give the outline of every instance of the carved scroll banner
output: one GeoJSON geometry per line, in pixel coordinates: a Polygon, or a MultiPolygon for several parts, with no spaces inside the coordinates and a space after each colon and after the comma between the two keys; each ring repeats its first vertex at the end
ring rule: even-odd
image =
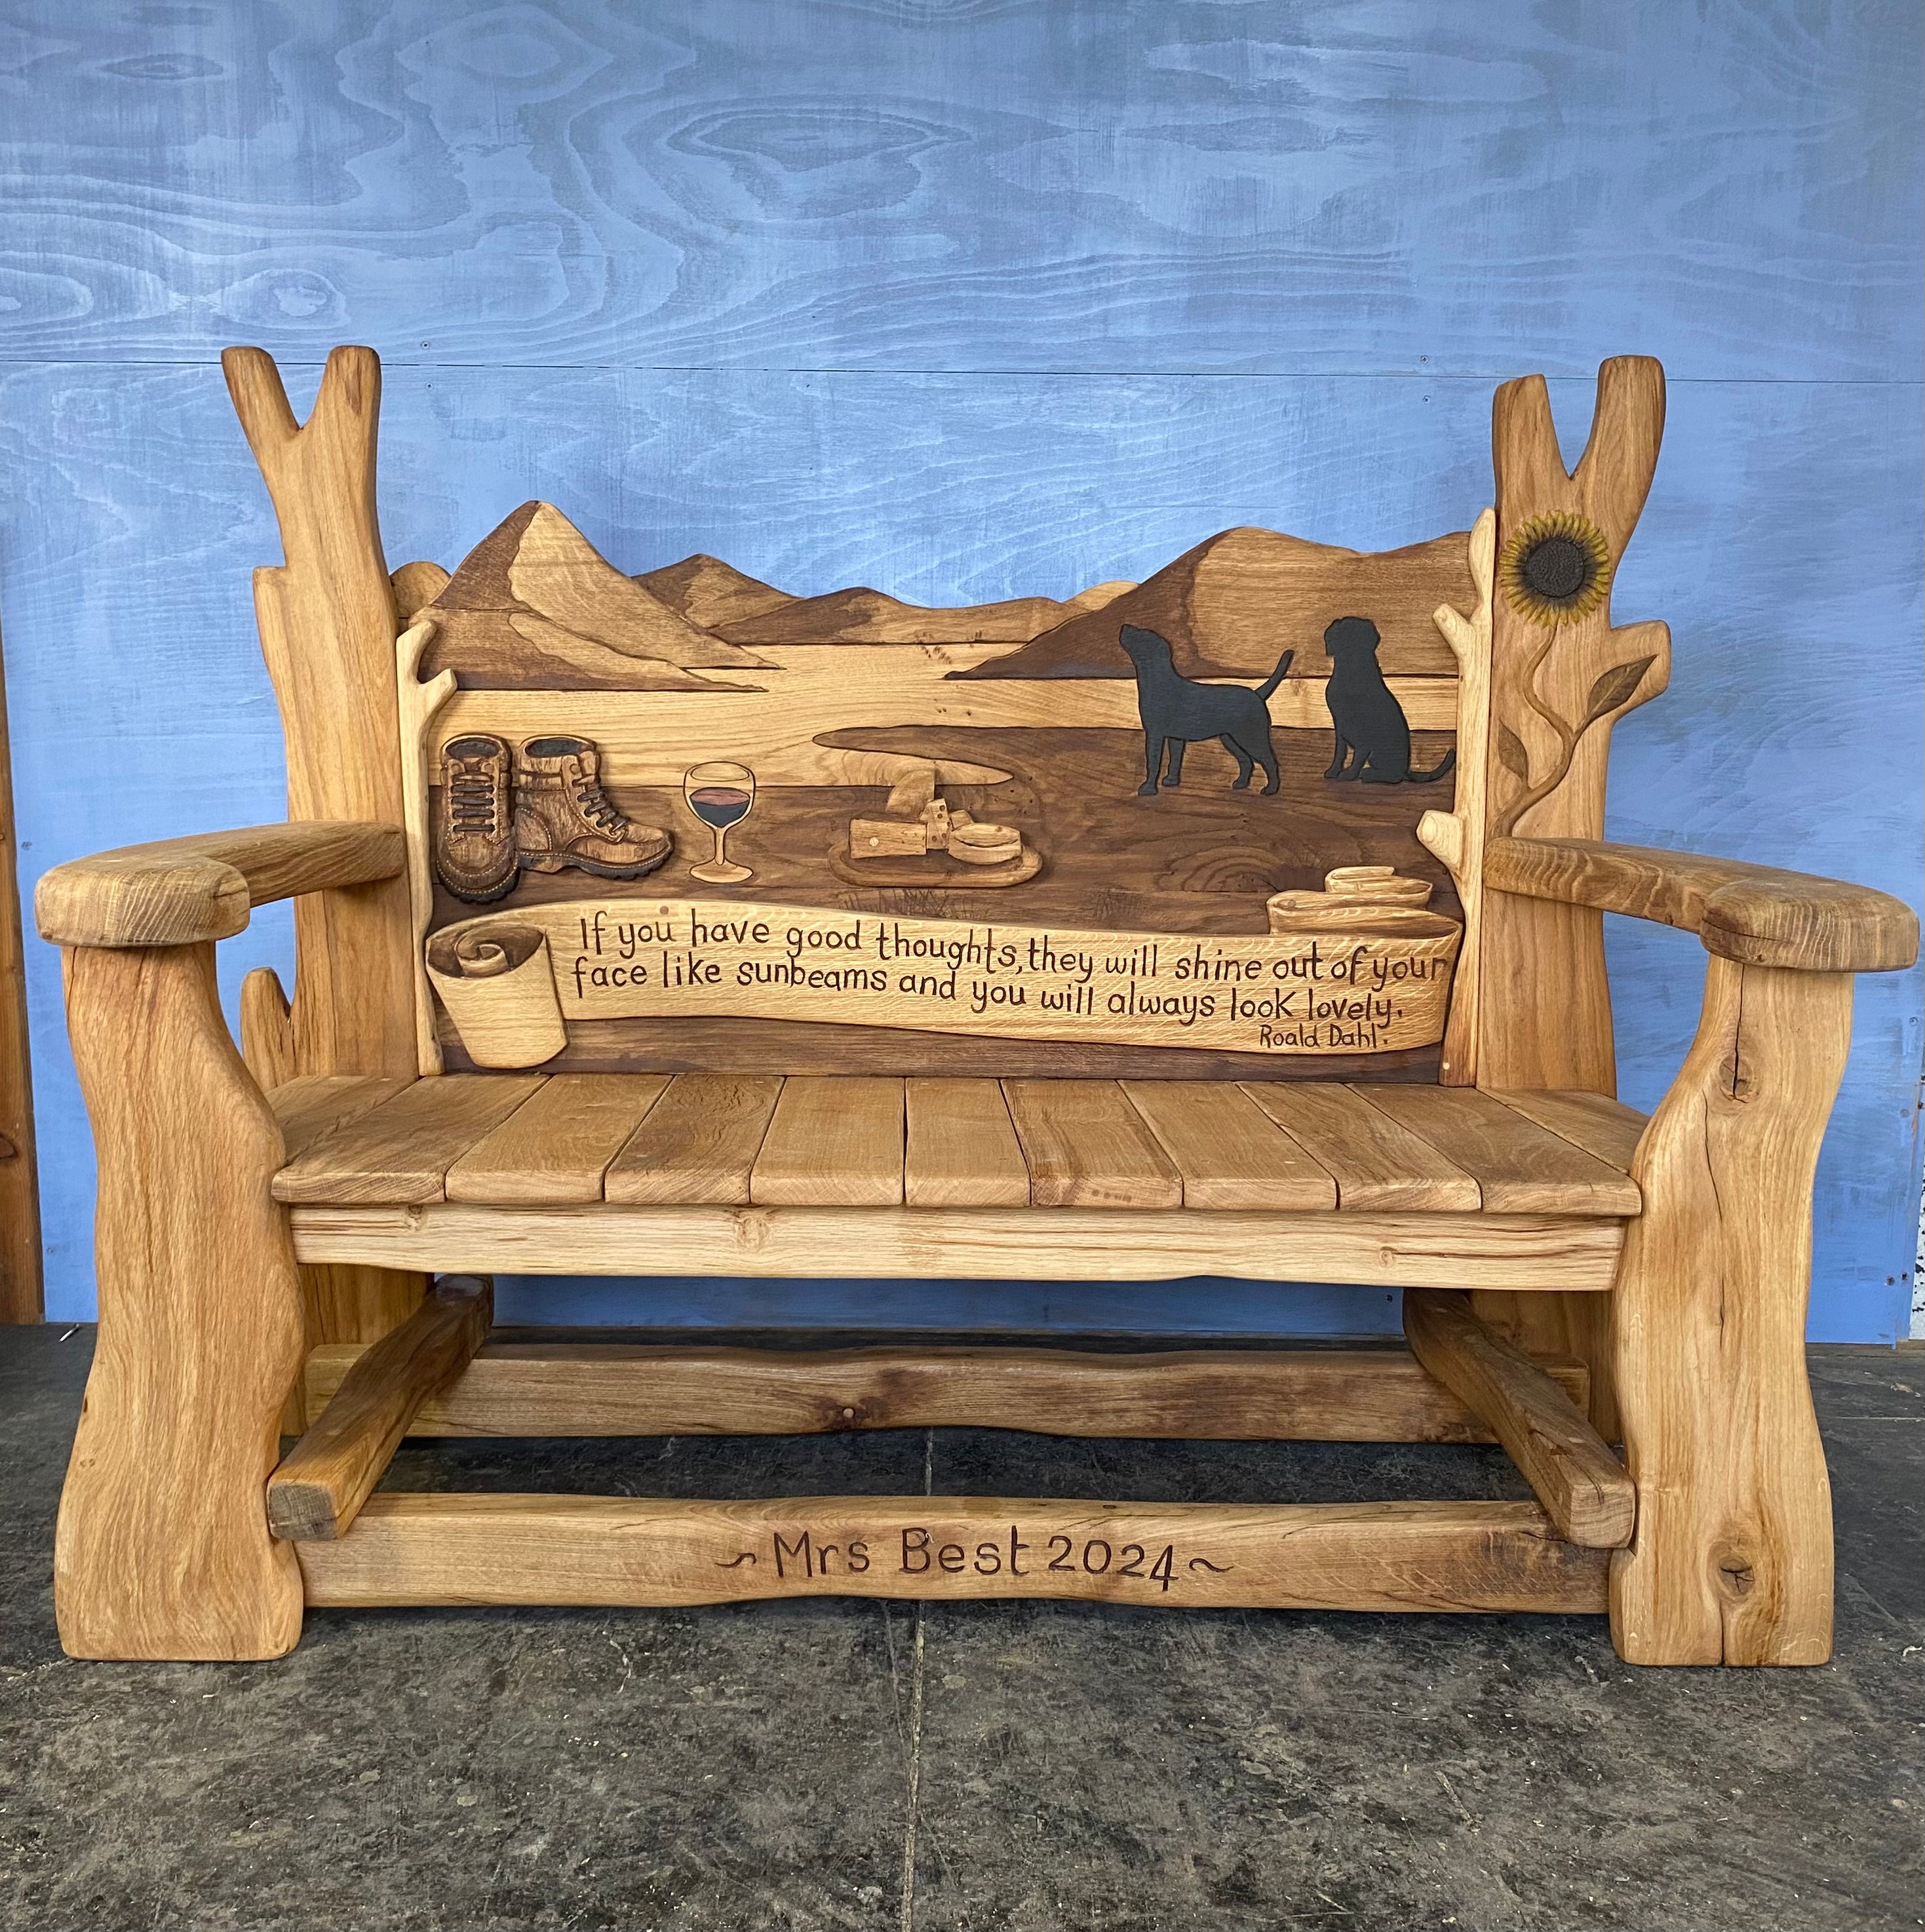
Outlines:
{"type": "MultiPolygon", "coordinates": [[[[1402,1050],[1432,1045],[1441,1038],[1461,926],[1426,911],[1387,908],[1373,917],[1354,908],[1327,929],[1228,936],[1075,931],[727,902],[631,900],[555,904],[469,920],[436,933],[431,968],[478,959],[484,973],[460,980],[448,1006],[464,1047],[478,1065],[537,1066],[555,1054],[565,1022],[640,1017],[730,1016],[870,1025],[997,1037],[1301,1054],[1402,1050]],[[526,970],[546,956],[548,986],[526,970]],[[495,967],[498,958],[522,962],[511,974],[495,967]]],[[[445,998],[451,989],[442,970],[432,974],[445,998]]]]}

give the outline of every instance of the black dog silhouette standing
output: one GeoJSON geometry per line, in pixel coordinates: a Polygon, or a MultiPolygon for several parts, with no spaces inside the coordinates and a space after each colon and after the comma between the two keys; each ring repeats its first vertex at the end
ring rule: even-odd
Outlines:
{"type": "Polygon", "coordinates": [[[1161,781],[1170,790],[1180,787],[1185,749],[1191,742],[1216,738],[1237,760],[1238,774],[1232,789],[1248,788],[1255,766],[1261,766],[1266,775],[1265,795],[1276,794],[1280,783],[1267,701],[1286,674],[1294,651],[1285,650],[1270,678],[1258,688],[1202,683],[1186,678],[1175,670],[1171,644],[1159,633],[1127,624],[1121,628],[1120,643],[1135,665],[1141,722],[1145,735],[1146,782],[1139,788],[1139,796],[1155,796],[1168,747],[1167,766],[1161,781]]]}
{"type": "Polygon", "coordinates": [[[1429,772],[1411,770],[1411,730],[1402,706],[1388,686],[1376,655],[1381,638],[1376,626],[1366,617],[1346,616],[1330,624],[1323,638],[1333,666],[1326,696],[1335,729],[1334,758],[1324,777],[1332,780],[1362,779],[1365,783],[1430,782],[1451,770],[1456,757],[1454,746],[1437,766],[1429,772]]]}

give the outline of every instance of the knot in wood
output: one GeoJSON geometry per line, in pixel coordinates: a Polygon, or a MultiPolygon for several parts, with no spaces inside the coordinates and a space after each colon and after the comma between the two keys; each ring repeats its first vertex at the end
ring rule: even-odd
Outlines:
{"type": "Polygon", "coordinates": [[[1748,1596],[1756,1586],[1756,1565],[1748,1552],[1735,1544],[1725,1544],[1713,1552],[1714,1582],[1726,1597],[1740,1600],[1748,1596]]]}

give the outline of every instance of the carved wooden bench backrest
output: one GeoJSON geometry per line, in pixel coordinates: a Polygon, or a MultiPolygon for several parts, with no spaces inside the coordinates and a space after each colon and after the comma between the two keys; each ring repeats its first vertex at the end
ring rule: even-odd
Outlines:
{"type": "Polygon", "coordinates": [[[271,360],[256,350],[227,352],[229,388],[277,506],[287,562],[256,573],[256,612],[287,734],[291,816],[387,818],[409,829],[412,879],[299,903],[294,1038],[301,1071],[428,1072],[483,1066],[1234,1078],[1390,1078],[1611,1088],[1611,1036],[1598,920],[1576,908],[1484,892],[1479,881],[1486,835],[1600,836],[1611,724],[1664,687],[1669,652],[1663,625],[1610,626],[1609,580],[1648,490],[1663,422],[1662,372],[1645,358],[1605,364],[1591,444],[1574,474],[1564,472],[1540,377],[1499,389],[1493,428],[1498,503],[1470,530],[1371,556],[1246,528],[1213,535],[1141,584],[960,610],[921,610],[865,588],[799,598],[700,556],[625,577],[552,505],[523,505],[448,573],[421,563],[388,575],[373,504],[379,365],[370,350],[335,351],[308,424],[297,430],[271,360]]]}

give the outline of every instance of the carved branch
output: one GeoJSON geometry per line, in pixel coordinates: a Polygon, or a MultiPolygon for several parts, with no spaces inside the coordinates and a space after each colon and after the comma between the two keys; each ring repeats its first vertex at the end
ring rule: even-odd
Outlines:
{"type": "Polygon", "coordinates": [[[1491,674],[1497,519],[1493,508],[1482,512],[1469,536],[1468,562],[1478,595],[1476,608],[1467,615],[1447,604],[1437,608],[1432,619],[1459,663],[1457,760],[1453,811],[1426,812],[1417,830],[1420,840],[1450,869],[1465,914],[1465,933],[1454,979],[1440,1064],[1440,1078],[1445,1084],[1470,1084],[1476,1080],[1483,862],[1491,718],[1491,674]]]}

